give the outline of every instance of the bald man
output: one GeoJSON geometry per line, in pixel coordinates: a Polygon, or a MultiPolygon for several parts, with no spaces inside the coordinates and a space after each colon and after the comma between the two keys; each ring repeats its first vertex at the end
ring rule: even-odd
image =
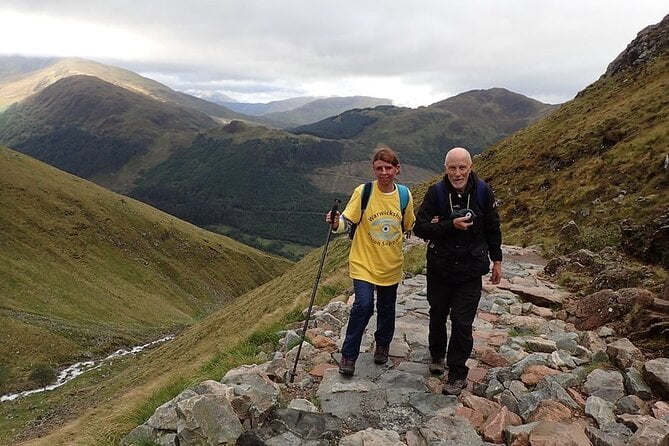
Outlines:
{"type": "Polygon", "coordinates": [[[457,396],[467,385],[468,368],[466,364],[473,347],[472,327],[481,295],[483,276],[491,272],[491,281],[494,285],[500,282],[502,275],[502,239],[499,216],[492,191],[486,183],[478,178],[472,170],[472,160],[468,149],[457,147],[447,152],[444,163],[445,175],[441,181],[429,187],[417,215],[414,230],[416,235],[428,241],[427,258],[427,294],[429,305],[429,348],[431,356],[430,373],[444,374],[444,357],[448,370],[441,393],[457,396]],[[449,314],[451,321],[451,334],[449,340],[446,325],[449,314]]]}

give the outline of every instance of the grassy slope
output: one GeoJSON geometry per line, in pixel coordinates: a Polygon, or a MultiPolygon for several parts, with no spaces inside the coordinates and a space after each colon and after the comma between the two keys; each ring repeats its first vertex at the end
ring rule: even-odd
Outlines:
{"type": "Polygon", "coordinates": [[[5,148],[0,148],[0,229],[0,335],[0,362],[11,365],[12,387],[21,386],[31,363],[44,361],[55,365],[74,361],[87,352],[98,355],[121,345],[133,344],[192,323],[236,296],[253,288],[284,271],[290,265],[286,261],[267,255],[226,238],[193,226],[136,201],[111,192],[5,148]]]}
{"type": "MultiPolygon", "coordinates": [[[[158,405],[174,396],[183,387],[207,378],[219,380],[226,370],[238,363],[249,363],[253,358],[244,357],[225,360],[225,354],[250,335],[281,323],[307,306],[316,275],[322,250],[315,249],[283,275],[232,301],[223,308],[185,331],[175,339],[137,359],[132,366],[110,371],[84,375],[74,388],[74,382],[54,391],[0,406],[0,428],[7,415],[15,417],[4,426],[7,431],[15,426],[19,431],[27,420],[44,419],[48,428],[54,428],[48,424],[50,417],[76,414],[77,418],[52,430],[48,435],[25,442],[32,445],[70,444],[85,445],[116,445],[122,435],[141,423],[158,405]],[[41,409],[36,415],[33,409],[37,400],[41,409]]],[[[316,303],[322,304],[350,286],[346,266],[349,243],[341,237],[330,244],[316,303]]]]}
{"type": "Polygon", "coordinates": [[[532,126],[518,132],[487,151],[476,160],[475,168],[484,177],[490,180],[500,201],[506,240],[511,243],[543,243],[547,249],[556,244],[560,227],[573,218],[593,239],[617,233],[617,225],[622,219],[629,218],[639,223],[651,220],[669,208],[669,174],[662,168],[669,144],[669,53],[662,57],[636,71],[604,77],[590,86],[551,115],[532,126]]]}

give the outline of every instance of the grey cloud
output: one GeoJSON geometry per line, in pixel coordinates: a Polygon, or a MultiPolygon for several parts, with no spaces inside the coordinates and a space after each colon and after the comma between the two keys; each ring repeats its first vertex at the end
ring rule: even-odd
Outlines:
{"type": "Polygon", "coordinates": [[[538,2],[534,0],[485,0],[474,2],[439,0],[382,0],[325,2],[314,0],[293,0],[286,2],[259,0],[229,1],[199,0],[184,1],[154,0],[137,1],[63,0],[55,1],[3,0],[0,9],[79,19],[134,31],[162,45],[164,51],[145,61],[118,61],[121,66],[143,66],[142,72],[161,72],[175,81],[173,87],[182,89],[219,81],[231,81],[230,86],[246,85],[268,93],[300,90],[303,83],[324,82],[356,77],[395,77],[408,83],[429,84],[434,92],[458,92],[467,89],[500,86],[534,96],[570,98],[600,75],[608,64],[643,27],[657,22],[667,13],[664,0],[648,0],[641,3],[624,0],[565,0],[558,2],[538,2]]]}

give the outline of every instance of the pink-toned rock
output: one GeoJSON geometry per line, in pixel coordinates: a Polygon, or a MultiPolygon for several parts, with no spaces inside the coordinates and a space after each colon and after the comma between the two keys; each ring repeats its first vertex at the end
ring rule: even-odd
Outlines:
{"type": "Polygon", "coordinates": [[[493,349],[488,348],[481,351],[480,356],[480,360],[484,363],[489,365],[493,367],[505,367],[509,365],[509,361],[505,358],[500,355],[493,349]]]}
{"type": "Polygon", "coordinates": [[[654,296],[652,292],[642,289],[629,288],[616,291],[609,289],[602,290],[583,297],[569,304],[567,310],[570,314],[573,322],[578,330],[591,330],[610,322],[622,320],[632,307],[636,305],[645,308],[652,305],[654,300],[654,296]]]}
{"type": "Polygon", "coordinates": [[[477,313],[477,317],[483,320],[493,324],[498,321],[498,316],[490,313],[482,312],[477,313]]]}
{"type": "Polygon", "coordinates": [[[659,400],[653,404],[652,409],[653,415],[658,419],[665,419],[669,420],[669,403],[659,400]]]}
{"type": "Polygon", "coordinates": [[[336,368],[337,366],[333,364],[326,363],[322,363],[317,365],[309,371],[309,375],[316,377],[323,377],[326,371],[333,368],[336,368]]]}
{"type": "Polygon", "coordinates": [[[549,307],[553,305],[561,305],[562,303],[570,294],[567,292],[549,288],[546,286],[539,286],[529,283],[512,283],[508,284],[500,284],[499,287],[510,291],[521,296],[524,301],[530,302],[538,306],[549,307]]]}
{"type": "Polygon", "coordinates": [[[592,444],[586,435],[582,427],[575,423],[566,423],[551,421],[540,421],[531,432],[529,436],[529,444],[532,446],[592,446],[592,444]]]}
{"type": "Polygon", "coordinates": [[[552,310],[550,308],[542,307],[534,305],[532,308],[531,313],[544,318],[549,319],[553,318],[554,314],[552,310]]]}
{"type": "Polygon", "coordinates": [[[554,421],[558,422],[571,420],[572,415],[571,411],[568,407],[556,400],[542,400],[539,404],[530,414],[527,419],[527,422],[544,421],[554,421]]]}
{"type": "Polygon", "coordinates": [[[508,339],[508,335],[506,334],[502,334],[498,333],[498,334],[491,336],[489,340],[490,344],[494,346],[498,347],[505,344],[506,343],[508,339]]]}
{"type": "Polygon", "coordinates": [[[473,367],[475,368],[470,368],[470,369],[467,376],[468,381],[476,383],[481,382],[484,380],[487,375],[488,371],[487,369],[480,367],[473,367]]]}
{"type": "Polygon", "coordinates": [[[542,380],[545,376],[559,374],[560,372],[543,365],[531,365],[525,369],[523,373],[520,378],[523,383],[527,385],[533,386],[542,380]]]}
{"type": "Polygon", "coordinates": [[[424,446],[425,444],[425,439],[420,435],[414,431],[407,431],[405,437],[406,444],[409,446],[424,446]]]}
{"type": "Polygon", "coordinates": [[[577,389],[571,387],[566,389],[566,390],[569,395],[579,406],[582,410],[584,410],[586,405],[586,400],[585,396],[577,389]]]}
{"type": "Polygon", "coordinates": [[[456,416],[461,416],[465,418],[478,430],[481,428],[485,420],[483,414],[472,409],[467,407],[458,407],[453,414],[456,416]]]}
{"type": "Polygon", "coordinates": [[[517,426],[523,424],[521,418],[514,413],[509,411],[504,405],[499,412],[489,415],[481,428],[481,434],[486,441],[497,443],[504,443],[504,431],[505,427],[510,425],[517,426]]]}
{"type": "Polygon", "coordinates": [[[469,392],[464,392],[460,395],[462,395],[461,401],[464,406],[472,409],[477,412],[482,414],[485,421],[490,415],[497,413],[501,410],[501,405],[495,402],[482,397],[477,396],[469,392]]]}
{"type": "Polygon", "coordinates": [[[337,348],[335,340],[325,336],[321,335],[317,335],[310,339],[310,343],[315,347],[319,349],[324,350],[331,352],[335,352],[337,348]]]}
{"type": "Polygon", "coordinates": [[[324,330],[322,327],[313,327],[315,328],[311,328],[307,329],[305,338],[310,339],[323,334],[324,330]]]}

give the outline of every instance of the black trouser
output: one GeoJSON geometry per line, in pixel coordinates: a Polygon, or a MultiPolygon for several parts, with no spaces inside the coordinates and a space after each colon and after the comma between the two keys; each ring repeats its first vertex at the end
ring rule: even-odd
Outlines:
{"type": "Polygon", "coordinates": [[[466,364],[473,348],[472,324],[474,320],[481,295],[482,285],[481,276],[458,283],[452,283],[437,275],[428,273],[427,280],[427,297],[430,305],[429,342],[430,355],[434,358],[443,358],[445,355],[448,368],[448,380],[466,379],[469,370],[466,364]],[[450,342],[447,338],[446,322],[450,312],[451,330],[450,342]]]}

